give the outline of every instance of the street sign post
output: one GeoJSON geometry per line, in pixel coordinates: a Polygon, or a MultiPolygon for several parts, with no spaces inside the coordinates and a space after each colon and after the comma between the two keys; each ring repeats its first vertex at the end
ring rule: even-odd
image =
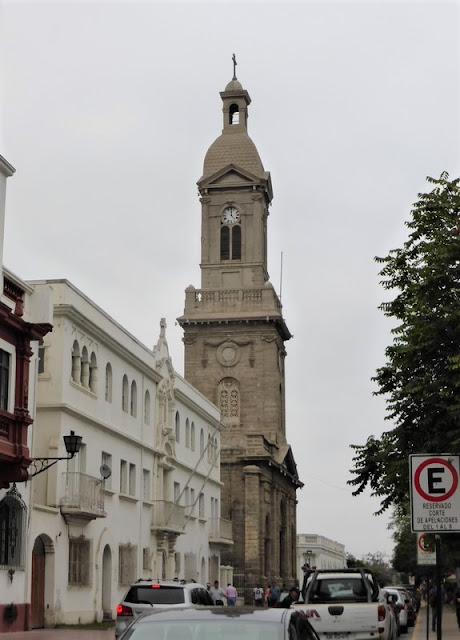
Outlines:
{"type": "Polygon", "coordinates": [[[430,545],[427,542],[428,533],[418,533],[417,536],[417,561],[418,565],[436,565],[436,552],[434,542],[433,540],[430,545]]]}
{"type": "Polygon", "coordinates": [[[413,532],[460,532],[460,455],[415,454],[410,456],[411,496],[411,527],[413,532]]]}

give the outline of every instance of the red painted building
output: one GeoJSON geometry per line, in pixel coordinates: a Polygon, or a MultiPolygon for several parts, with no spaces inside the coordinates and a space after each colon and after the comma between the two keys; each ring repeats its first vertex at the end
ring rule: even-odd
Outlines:
{"type": "Polygon", "coordinates": [[[27,536],[28,508],[31,483],[24,484],[29,477],[31,429],[33,421],[34,385],[40,340],[53,328],[47,320],[46,305],[41,305],[32,288],[3,267],[6,185],[7,178],[13,175],[15,169],[0,155],[0,264],[2,268],[0,272],[0,578],[2,586],[0,593],[0,632],[26,630],[30,628],[30,598],[27,594],[25,570],[27,554],[27,536]],[[38,317],[44,321],[34,322],[38,317]]]}

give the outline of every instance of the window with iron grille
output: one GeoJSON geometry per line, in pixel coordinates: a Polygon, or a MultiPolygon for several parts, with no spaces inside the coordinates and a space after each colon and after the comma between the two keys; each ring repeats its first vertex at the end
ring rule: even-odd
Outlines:
{"type": "Polygon", "coordinates": [[[10,354],[4,350],[0,349],[0,409],[7,411],[8,409],[8,394],[9,382],[10,360],[10,354]]]}
{"type": "Polygon", "coordinates": [[[137,547],[130,544],[119,546],[119,563],[118,580],[120,585],[129,585],[136,579],[137,569],[137,547]]]}
{"type": "Polygon", "coordinates": [[[24,568],[26,520],[27,520],[27,508],[14,484],[13,487],[8,491],[0,502],[0,568],[8,567],[12,567],[20,569],[24,568]]]}
{"type": "Polygon", "coordinates": [[[90,565],[90,540],[83,537],[69,538],[69,556],[68,579],[68,584],[71,585],[85,586],[90,584],[90,573],[89,569],[90,565]]]}

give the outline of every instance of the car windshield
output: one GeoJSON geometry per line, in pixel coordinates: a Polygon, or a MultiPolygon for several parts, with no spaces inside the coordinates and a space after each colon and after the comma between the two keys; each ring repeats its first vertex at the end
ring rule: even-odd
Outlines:
{"type": "Polygon", "coordinates": [[[268,624],[261,622],[247,622],[230,620],[193,623],[188,622],[180,623],[161,623],[133,625],[125,639],[135,640],[181,640],[283,640],[283,624],[268,624]]]}
{"type": "Polygon", "coordinates": [[[364,601],[368,598],[366,588],[361,578],[346,577],[346,579],[340,578],[330,578],[320,579],[316,582],[314,590],[312,594],[314,601],[319,602],[340,601],[344,600],[351,601],[364,601]]]}
{"type": "Polygon", "coordinates": [[[167,605],[184,603],[184,590],[181,588],[164,585],[158,586],[142,585],[132,586],[125,599],[125,602],[135,604],[156,604],[167,605]]]}

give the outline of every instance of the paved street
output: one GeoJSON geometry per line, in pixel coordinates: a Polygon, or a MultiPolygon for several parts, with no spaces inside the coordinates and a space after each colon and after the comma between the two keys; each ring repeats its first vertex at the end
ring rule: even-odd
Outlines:
{"type": "MultiPolygon", "coordinates": [[[[94,640],[113,640],[114,636],[114,629],[110,629],[102,631],[81,629],[42,629],[27,632],[5,633],[1,634],[1,640],[94,640]]],[[[431,630],[431,625],[428,635],[426,627],[426,607],[422,606],[415,627],[409,630],[409,633],[401,635],[400,640],[436,640],[437,634],[431,630]]],[[[442,640],[460,640],[460,631],[457,624],[455,608],[451,605],[445,607],[443,615],[442,626],[442,640]]]]}

